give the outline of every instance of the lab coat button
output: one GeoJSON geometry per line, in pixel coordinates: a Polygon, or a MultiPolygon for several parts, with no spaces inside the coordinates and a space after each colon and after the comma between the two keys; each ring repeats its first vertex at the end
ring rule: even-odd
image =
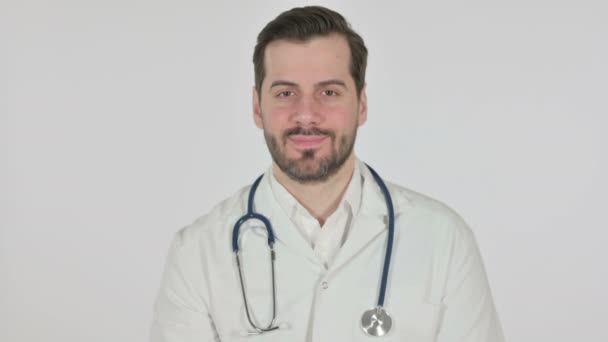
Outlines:
{"type": "Polygon", "coordinates": [[[322,282],[321,286],[323,289],[327,289],[328,287],[328,283],[324,281],[325,282],[322,282]]]}

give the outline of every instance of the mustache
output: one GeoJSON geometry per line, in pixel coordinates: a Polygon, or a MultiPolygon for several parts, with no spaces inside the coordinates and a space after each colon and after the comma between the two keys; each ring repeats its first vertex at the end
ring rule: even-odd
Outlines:
{"type": "Polygon", "coordinates": [[[287,129],[284,133],[284,138],[286,138],[292,135],[313,135],[328,136],[332,138],[335,138],[335,134],[333,130],[327,130],[315,127],[310,128],[296,127],[292,127],[294,128],[287,129]]]}

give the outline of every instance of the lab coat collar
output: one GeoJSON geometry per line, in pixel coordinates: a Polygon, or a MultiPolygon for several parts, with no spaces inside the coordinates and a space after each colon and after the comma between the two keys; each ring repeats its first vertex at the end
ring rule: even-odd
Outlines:
{"type": "MultiPolygon", "coordinates": [[[[387,207],[382,193],[366,165],[361,161],[357,159],[363,180],[360,207],[358,214],[353,220],[353,224],[344,243],[331,266],[330,271],[338,268],[359,252],[373,239],[387,229],[387,207]]],[[[269,170],[264,176],[259,186],[254,203],[254,211],[266,216],[270,219],[276,240],[284,244],[293,252],[303,256],[316,264],[320,263],[313,250],[308,243],[297,230],[274,196],[270,183],[269,170]]],[[[409,202],[402,196],[395,196],[393,190],[391,192],[396,216],[408,208],[409,202]]]]}
{"type": "Polygon", "coordinates": [[[293,224],[281,206],[272,190],[270,176],[271,168],[264,175],[259,185],[254,203],[254,211],[268,217],[271,223],[275,236],[277,242],[285,245],[289,251],[301,255],[315,264],[319,263],[315,255],[313,250],[308,243],[293,224]]]}
{"type": "MultiPolygon", "coordinates": [[[[361,173],[363,177],[363,186],[360,210],[358,216],[353,219],[353,225],[345,242],[338,253],[331,267],[332,271],[336,271],[366,247],[372,240],[377,238],[388,230],[388,211],[385,199],[381,190],[367,166],[362,161],[357,160],[360,166],[361,173]]],[[[384,181],[389,189],[393,203],[395,217],[403,213],[410,205],[409,201],[403,196],[399,196],[385,180],[384,181]]],[[[395,236],[399,233],[395,224],[395,236]]]]}

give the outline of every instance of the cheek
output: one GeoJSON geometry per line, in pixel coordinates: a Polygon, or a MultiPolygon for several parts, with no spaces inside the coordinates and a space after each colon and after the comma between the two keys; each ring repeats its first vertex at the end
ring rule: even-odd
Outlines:
{"type": "Polygon", "coordinates": [[[288,126],[289,116],[290,111],[283,108],[279,108],[273,107],[275,108],[268,108],[263,111],[263,123],[265,128],[269,129],[274,131],[278,129],[283,129],[288,126]]]}
{"type": "Polygon", "coordinates": [[[358,124],[358,116],[355,108],[342,108],[335,111],[330,115],[327,116],[326,119],[328,126],[338,129],[347,131],[351,129],[351,127],[358,124]]]}

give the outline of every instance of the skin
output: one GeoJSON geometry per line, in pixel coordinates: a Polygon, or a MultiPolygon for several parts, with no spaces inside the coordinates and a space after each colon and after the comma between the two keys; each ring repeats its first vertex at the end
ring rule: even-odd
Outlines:
{"type": "Polygon", "coordinates": [[[254,86],[252,102],[255,125],[264,131],[267,143],[276,145],[268,147],[286,160],[291,160],[294,168],[304,175],[313,176],[309,180],[296,179],[284,172],[273,158],[272,170],[276,178],[321,224],[335,211],[353,174],[355,159],[353,150],[347,151],[345,144],[354,143],[357,129],[367,120],[367,100],[365,86],[358,97],[354,80],[350,73],[350,49],[344,36],[337,34],[315,37],[305,42],[279,40],[271,42],[265,49],[265,76],[259,94],[254,86]],[[340,151],[344,152],[344,163],[332,174],[314,180],[324,162],[340,151]]]}

